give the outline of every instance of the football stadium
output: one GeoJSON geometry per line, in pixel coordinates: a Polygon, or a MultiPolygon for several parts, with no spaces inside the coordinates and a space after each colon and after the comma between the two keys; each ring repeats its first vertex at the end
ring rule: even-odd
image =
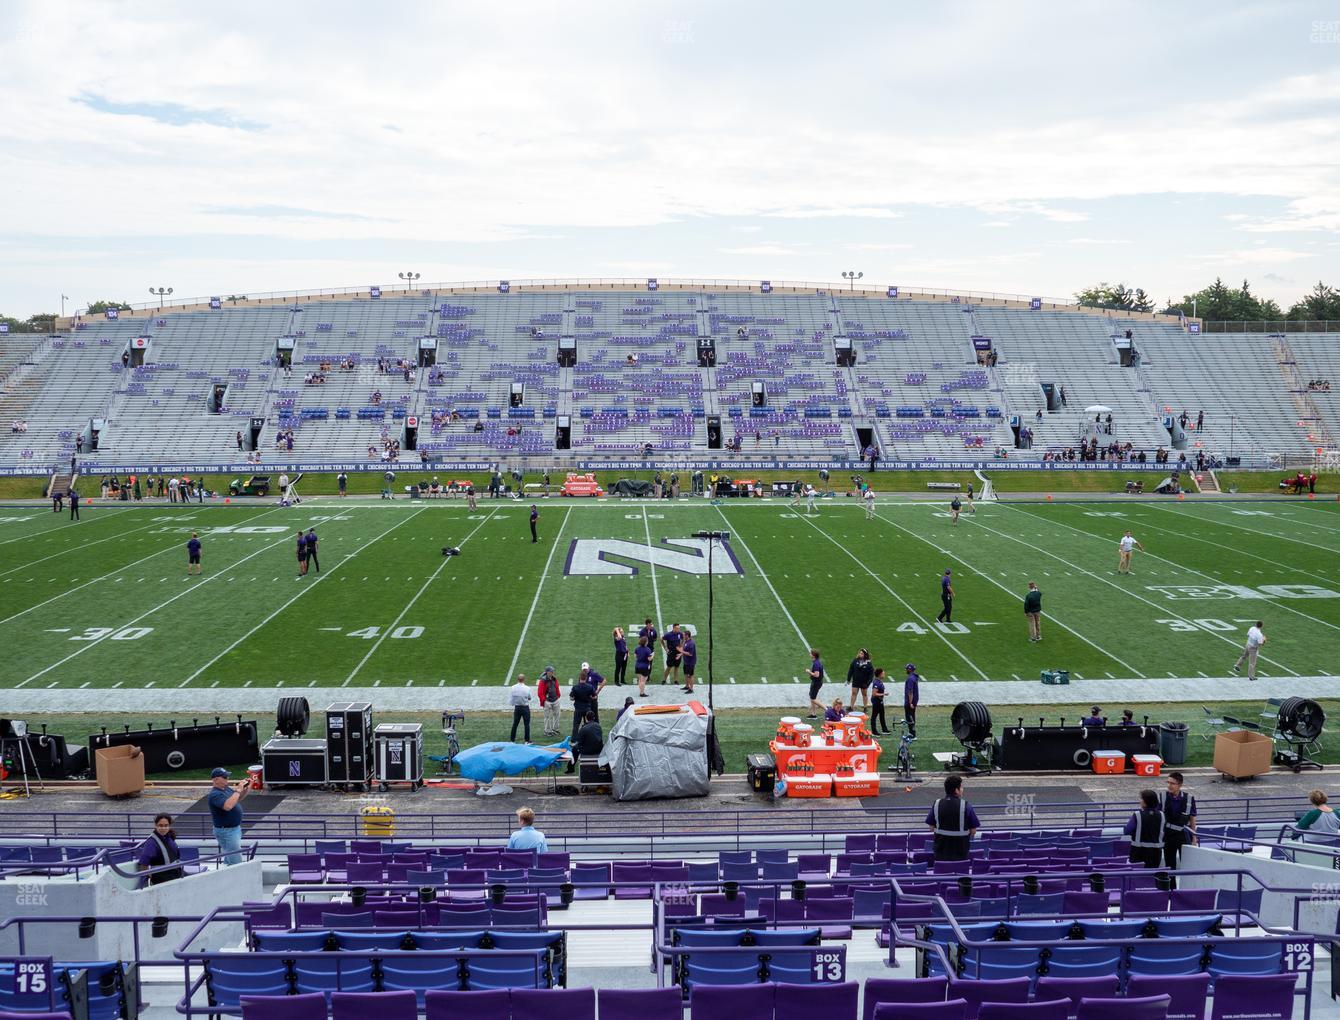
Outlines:
{"type": "Polygon", "coordinates": [[[1340,187],[1333,151],[1337,22],[1309,3],[1174,10],[975,4],[935,11],[856,4],[848,24],[803,5],[492,10],[467,4],[238,6],[230,20],[169,5],[16,5],[2,13],[12,111],[0,328],[0,834],[0,1020],[362,1020],[646,1020],[1098,1020],[1336,1020],[1340,820],[1328,803],[1340,682],[1340,293],[1333,286],[1340,187]]]}

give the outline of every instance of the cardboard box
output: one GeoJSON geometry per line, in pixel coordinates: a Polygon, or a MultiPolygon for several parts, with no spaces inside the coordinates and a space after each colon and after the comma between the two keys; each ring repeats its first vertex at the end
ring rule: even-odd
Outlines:
{"type": "Polygon", "coordinates": [[[123,745],[109,748],[98,749],[95,754],[95,769],[98,786],[106,796],[113,797],[136,795],[142,792],[145,786],[145,760],[137,746],[123,745]]]}
{"type": "Polygon", "coordinates": [[[1216,734],[1213,763],[1214,770],[1230,778],[1243,778],[1268,773],[1271,768],[1274,746],[1272,740],[1264,734],[1245,730],[1235,730],[1216,734]]]}

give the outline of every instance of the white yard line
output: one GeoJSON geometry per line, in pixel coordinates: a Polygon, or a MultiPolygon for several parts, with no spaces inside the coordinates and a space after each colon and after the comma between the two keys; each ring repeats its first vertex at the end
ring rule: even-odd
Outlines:
{"type": "MultiPolygon", "coordinates": [[[[1254,535],[1306,546],[1333,555],[1340,555],[1340,551],[1333,547],[1325,546],[1299,539],[1264,531],[1245,525],[1230,521],[1221,520],[1217,517],[1210,519],[1215,526],[1228,527],[1248,532],[1254,535]]],[[[1191,521],[1197,520],[1192,515],[1181,512],[1172,507],[1153,505],[1154,509],[1160,510],[1191,521]]],[[[1271,517],[1271,522],[1295,522],[1296,518],[1271,517]]],[[[1298,522],[1310,527],[1322,527],[1306,522],[1298,522]]]]}
{"type": "Polygon", "coordinates": [[[155,521],[147,525],[128,531],[115,534],[102,539],[95,540],[53,553],[36,560],[0,572],[0,576],[11,574],[62,555],[81,551],[104,542],[123,539],[129,535],[152,528],[162,526],[163,522],[155,521]]]}
{"type": "Polygon", "coordinates": [[[648,551],[655,607],[655,618],[657,626],[663,635],[666,627],[666,622],[662,614],[661,602],[659,596],[658,584],[654,559],[651,555],[652,543],[649,526],[649,520],[645,506],[642,511],[648,551]]]}
{"type": "MultiPolygon", "coordinates": [[[[12,615],[4,619],[0,619],[0,625],[5,624],[91,585],[111,577],[165,553],[173,551],[184,552],[185,547],[184,543],[178,544],[174,544],[130,563],[120,566],[105,574],[66,590],[55,596],[12,615]]],[[[278,512],[279,508],[249,518],[249,520],[257,520],[271,513],[278,512]]]]}
{"type": "Polygon", "coordinates": [[[114,629],[107,634],[88,642],[76,651],[57,661],[26,679],[21,686],[39,678],[45,674],[69,661],[101,643],[113,633],[133,625],[163,609],[177,600],[203,588],[207,584],[220,578],[226,573],[253,558],[290,541],[290,537],[286,535],[278,541],[266,545],[224,568],[219,573],[204,578],[198,583],[186,588],[158,605],[114,629]]]}
{"type": "Polygon", "coordinates": [[[984,680],[992,679],[949,640],[939,628],[919,613],[904,599],[858,557],[816,525],[807,515],[796,515],[802,520],[829,541],[840,549],[901,604],[926,627],[927,631],[933,633],[984,680]]]}
{"type": "Polygon", "coordinates": [[[521,633],[515,647],[514,654],[502,682],[506,685],[514,674],[524,643],[544,586],[554,554],[561,544],[560,540],[569,518],[571,511],[570,506],[566,511],[555,538],[554,543],[547,558],[521,633]]]}
{"type": "MultiPolygon", "coordinates": [[[[1058,560],[1071,566],[1079,572],[1093,578],[1150,606],[1166,616],[1189,622],[1188,618],[1182,616],[1174,610],[1151,600],[1100,575],[1079,566],[1060,556],[1008,534],[979,524],[983,530],[1026,546],[1042,555],[1058,560]]],[[[1217,632],[1205,631],[1211,635],[1240,650],[1242,644],[1217,632]]],[[[1278,667],[1295,676],[1299,674],[1280,663],[1269,659],[1262,655],[1260,659],[1278,667]]],[[[1070,527],[1059,522],[1051,522],[1024,511],[1019,511],[1046,523],[1054,523],[1062,527],[1070,527]]],[[[1106,542],[1102,537],[1080,531],[1081,534],[1106,542]]],[[[1019,509],[1010,504],[1011,509],[1019,509]]]]}
{"type": "MultiPolygon", "coordinates": [[[[0,545],[13,544],[11,543],[26,541],[61,530],[62,528],[75,526],[75,522],[66,520],[56,526],[42,529],[19,537],[0,541],[0,545]]],[[[108,512],[107,516],[115,516],[125,513],[130,508],[116,508],[108,512]]],[[[67,511],[62,511],[60,516],[68,516],[67,511]]],[[[81,504],[81,511],[86,508],[88,504],[81,504]]],[[[100,513],[99,517],[104,516],[100,513]]]]}
{"type": "MultiPolygon", "coordinates": [[[[451,560],[452,558],[444,555],[441,562],[411,599],[407,603],[391,624],[383,630],[367,653],[340,685],[347,686],[374,654],[390,633],[398,627],[409,611],[451,560]]],[[[496,506],[483,520],[479,522],[460,542],[458,547],[463,547],[497,512],[496,506]]]]}
{"type": "MultiPolygon", "coordinates": [[[[975,567],[962,557],[940,546],[928,539],[900,525],[877,513],[877,518],[890,524],[899,530],[926,544],[978,574],[982,578],[995,586],[1008,595],[1019,596],[1005,585],[975,567]]],[[[1121,665],[1136,677],[1145,678],[1143,673],[1063,622],[1053,614],[1046,613],[1045,620],[1072,634],[1107,658],[1121,665]]]]}
{"type": "MultiPolygon", "coordinates": [[[[1283,565],[1277,560],[1255,554],[1242,549],[1205,539],[1193,534],[1142,522],[1140,526],[1175,535],[1180,538],[1214,546],[1246,557],[1268,563],[1277,568],[1285,567],[1289,572],[1309,576],[1322,581],[1331,582],[1331,578],[1307,570],[1292,564],[1283,565]]],[[[1157,509],[1170,513],[1175,517],[1190,521],[1195,519],[1170,508],[1159,506],[1157,509]]],[[[1340,557],[1340,551],[1326,550],[1331,551],[1340,557]]],[[[1239,525],[1227,525],[1235,528],[1239,525]]],[[[1222,523],[1216,520],[1215,525],[1222,523]]],[[[1281,537],[1272,535],[1267,537],[1281,537]]],[[[1258,532],[1257,535],[1266,535],[1258,532]]],[[[1320,549],[1325,547],[1315,547],[1320,549]]]]}
{"type": "MultiPolygon", "coordinates": [[[[1232,583],[1178,562],[1146,551],[1145,556],[1212,582],[1217,585],[1227,585],[1232,583]]],[[[1275,608],[1289,612],[1331,629],[1340,631],[1340,626],[1331,623],[1308,614],[1274,598],[1263,596],[1261,600],[1275,608]]],[[[1057,525],[1096,540],[1109,543],[1111,539],[1057,521],[1057,525]]],[[[1291,671],[1294,676],[1298,673],[1291,671]]]]}
{"type": "MultiPolygon", "coordinates": [[[[747,544],[741,534],[736,529],[734,537],[753,563],[759,577],[763,580],[802,643],[806,652],[813,647],[807,639],[747,544]]],[[[719,504],[715,507],[725,523],[730,524],[719,504]]]]}
{"type": "Polygon", "coordinates": [[[187,678],[187,682],[193,681],[269,623],[300,598],[363,551],[386,535],[412,520],[420,511],[416,511],[375,537],[369,540],[332,566],[330,570],[318,576],[312,584],[303,588],[260,622],[203,665],[187,678]]]}

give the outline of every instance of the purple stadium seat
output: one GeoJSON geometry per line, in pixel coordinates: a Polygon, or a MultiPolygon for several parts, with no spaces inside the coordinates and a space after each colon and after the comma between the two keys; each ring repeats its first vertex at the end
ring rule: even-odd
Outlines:
{"type": "Polygon", "coordinates": [[[1078,1015],[1081,1020],[1165,1020],[1171,999],[1168,994],[1136,998],[1126,997],[1084,998],[1079,1002],[1078,1015]]]}
{"type": "Polygon", "coordinates": [[[698,985],[693,988],[690,1003],[690,1020],[740,1020],[744,1017],[751,1018],[773,1017],[775,1002],[775,985],[771,983],[742,985],[698,985]]]}
{"type": "Polygon", "coordinates": [[[1081,999],[1094,999],[1109,998],[1118,995],[1120,981],[1115,972],[1110,975],[1098,977],[1067,977],[1045,976],[1039,977],[1037,983],[1036,998],[1041,1002],[1064,998],[1070,1001],[1070,1014],[1075,1016],[1081,999]]]}
{"type": "MultiPolygon", "coordinates": [[[[316,992],[296,995],[252,996],[244,995],[240,997],[243,1020],[327,1020],[327,1001],[324,993],[316,992]]],[[[68,1016],[65,1014],[15,1014],[31,1020],[41,1016],[68,1016]]],[[[0,1018],[11,1016],[11,1014],[0,1014],[0,1018]]]]}
{"type": "Polygon", "coordinates": [[[812,1020],[816,1017],[822,1017],[826,1020],[857,1020],[859,983],[855,982],[814,984],[777,983],[773,1020],[812,1020]]]}
{"type": "Polygon", "coordinates": [[[596,998],[594,988],[566,989],[561,988],[547,989],[511,989],[511,1020],[550,1020],[557,1015],[567,1020],[596,1020],[596,998]]]}
{"type": "Polygon", "coordinates": [[[347,874],[347,882],[351,884],[380,883],[384,881],[384,866],[379,863],[368,863],[360,861],[348,863],[346,870],[347,874]]]}
{"type": "Polygon", "coordinates": [[[1068,891],[1063,894],[1062,909],[1062,914],[1069,916],[1080,914],[1101,914],[1106,913],[1108,906],[1108,894],[1104,892],[1082,892],[1068,891]]]}
{"type": "Polygon", "coordinates": [[[978,1014],[978,1020],[1068,1020],[1070,1000],[1062,999],[1053,1001],[1037,1001],[1029,1003],[1005,1003],[989,1002],[982,1005],[978,1014]]]}
{"type": "Polygon", "coordinates": [[[705,915],[728,916],[744,916],[746,905],[745,897],[737,896],[733,900],[722,894],[708,893],[700,897],[700,912],[705,915]]]}
{"type": "Polygon", "coordinates": [[[1123,914],[1130,915],[1165,913],[1168,909],[1169,901],[1169,892],[1161,890],[1142,889],[1125,892],[1120,899],[1123,914]]]}
{"type": "Polygon", "coordinates": [[[288,859],[290,881],[294,883],[319,883],[323,881],[325,876],[323,869],[321,854],[289,854],[288,859]]]}
{"type": "Polygon", "coordinates": [[[938,1002],[945,1002],[948,980],[944,977],[936,977],[897,979],[877,978],[873,977],[866,979],[862,1020],[872,1020],[875,1007],[880,1003],[903,1004],[938,1002]]]}
{"type": "Polygon", "coordinates": [[[376,1016],[380,1020],[417,1020],[417,1000],[414,992],[406,990],[368,993],[334,992],[332,996],[332,1011],[331,1020],[362,1020],[369,1016],[376,1016]]]}
{"type": "Polygon", "coordinates": [[[1170,910],[1175,911],[1190,911],[1209,912],[1214,910],[1219,890],[1215,889],[1180,889],[1171,891],[1170,898],[1170,910]]]}
{"type": "Polygon", "coordinates": [[[426,992],[426,1020],[461,1020],[464,1016],[474,1020],[510,1020],[510,993],[505,989],[476,991],[430,990],[426,992]]]}
{"type": "Polygon", "coordinates": [[[650,898],[655,878],[653,867],[648,863],[622,862],[614,862],[612,868],[612,880],[616,899],[650,898]]]}
{"type": "Polygon", "coordinates": [[[1128,978],[1126,993],[1128,997],[1137,998],[1154,995],[1167,994],[1172,998],[1167,1013],[1168,1020],[1204,1020],[1208,1001],[1208,992],[1211,975],[1206,973],[1183,975],[1147,975],[1133,974],[1128,978]]]}
{"type": "Polygon", "coordinates": [[[379,928],[404,929],[412,929],[420,927],[424,920],[417,910],[374,910],[374,925],[379,928]]]}
{"type": "Polygon", "coordinates": [[[1028,977],[996,979],[955,979],[950,982],[946,995],[951,999],[963,999],[966,1003],[966,1020],[975,1020],[983,1003],[1020,1003],[1028,1001],[1031,981],[1028,977]]]}
{"type": "Polygon", "coordinates": [[[849,897],[841,898],[816,898],[806,900],[805,920],[812,925],[816,923],[820,925],[823,937],[827,939],[848,939],[852,938],[853,900],[849,897]]]}
{"type": "Polygon", "coordinates": [[[966,1020],[967,1003],[961,999],[940,1002],[907,1003],[899,1004],[882,1003],[874,1007],[873,1020],[966,1020]]]}
{"type": "Polygon", "coordinates": [[[1248,976],[1222,975],[1215,979],[1211,1020],[1290,1020],[1293,1010],[1297,974],[1281,974],[1248,976]]]}
{"type": "Polygon", "coordinates": [[[876,834],[850,834],[845,837],[844,850],[847,854],[860,853],[872,853],[877,849],[876,834]]]}
{"type": "Polygon", "coordinates": [[[597,993],[599,1017],[603,1020],[683,1020],[683,1005],[680,990],[676,987],[651,989],[600,989],[597,993]]]}

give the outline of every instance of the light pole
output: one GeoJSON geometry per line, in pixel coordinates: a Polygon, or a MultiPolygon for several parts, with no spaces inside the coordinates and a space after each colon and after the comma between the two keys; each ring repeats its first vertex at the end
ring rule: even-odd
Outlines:
{"type": "Polygon", "coordinates": [[[850,282],[850,289],[854,290],[854,286],[855,282],[863,277],[863,272],[853,270],[849,271],[843,271],[842,276],[850,282]]]}
{"type": "Polygon", "coordinates": [[[165,296],[173,294],[173,288],[160,286],[159,288],[149,287],[149,294],[159,297],[159,304],[160,312],[163,308],[165,296]]]}
{"type": "Polygon", "coordinates": [[[1230,440],[1229,455],[1230,461],[1234,454],[1234,443],[1235,427],[1237,419],[1237,414],[1232,414],[1230,418],[1230,440]]]}
{"type": "MultiPolygon", "coordinates": [[[[707,658],[708,668],[709,751],[709,755],[715,743],[715,718],[713,712],[713,695],[714,681],[713,658],[714,636],[714,587],[713,552],[717,541],[729,541],[731,533],[724,531],[698,531],[692,537],[708,540],[708,611],[707,624],[708,654],[707,658]]],[[[712,762],[709,757],[709,769],[712,762]]]]}
{"type": "Polygon", "coordinates": [[[398,273],[399,278],[406,282],[407,290],[411,289],[417,280],[421,278],[421,273],[407,271],[398,273]]]}
{"type": "Polygon", "coordinates": [[[68,296],[62,293],[60,294],[61,310],[61,318],[64,318],[65,314],[65,304],[68,299],[68,296]]]}

